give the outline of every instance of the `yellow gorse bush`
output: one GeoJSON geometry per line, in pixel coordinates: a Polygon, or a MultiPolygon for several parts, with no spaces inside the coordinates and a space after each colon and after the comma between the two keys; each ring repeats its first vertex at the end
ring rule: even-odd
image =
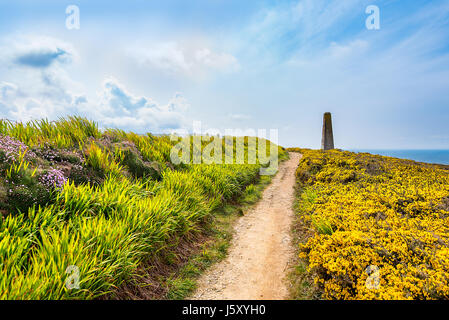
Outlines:
{"type": "Polygon", "coordinates": [[[357,154],[349,152],[301,150],[303,155],[296,174],[303,191],[300,202],[300,211],[313,226],[316,232],[302,248],[301,256],[309,262],[309,271],[315,273],[315,280],[327,299],[449,299],[449,167],[418,163],[411,161],[367,154],[357,154]]]}

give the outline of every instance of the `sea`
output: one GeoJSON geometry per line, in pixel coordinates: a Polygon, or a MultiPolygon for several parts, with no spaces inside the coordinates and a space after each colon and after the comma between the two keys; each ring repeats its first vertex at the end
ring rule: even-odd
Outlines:
{"type": "Polygon", "coordinates": [[[442,164],[449,165],[449,150],[401,150],[397,149],[393,150],[385,149],[386,150],[378,149],[358,149],[349,151],[356,152],[365,152],[380,155],[398,158],[405,159],[414,160],[420,162],[430,163],[435,164],[442,164]]]}

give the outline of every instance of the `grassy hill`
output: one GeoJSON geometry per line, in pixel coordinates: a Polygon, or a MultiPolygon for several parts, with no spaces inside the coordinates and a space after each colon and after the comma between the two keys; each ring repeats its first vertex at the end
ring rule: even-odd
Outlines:
{"type": "MultiPolygon", "coordinates": [[[[114,129],[100,130],[95,122],[74,116],[53,122],[44,120],[26,123],[16,123],[0,120],[0,299],[64,299],[68,298],[87,299],[104,296],[132,278],[144,261],[159,254],[175,239],[202,229],[216,209],[235,199],[259,180],[260,163],[252,164],[185,164],[173,165],[170,161],[170,151],[176,142],[170,141],[170,136],[139,135],[114,129]],[[79,274],[79,284],[75,281],[79,274]]],[[[279,147],[280,158],[287,154],[279,147]]],[[[245,154],[249,148],[245,140],[245,154]]],[[[208,143],[203,141],[202,148],[208,143]]]]}

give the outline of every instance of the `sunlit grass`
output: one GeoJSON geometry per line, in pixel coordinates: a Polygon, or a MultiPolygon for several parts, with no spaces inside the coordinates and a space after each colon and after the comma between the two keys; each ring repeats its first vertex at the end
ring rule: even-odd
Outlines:
{"type": "MultiPolygon", "coordinates": [[[[107,294],[134,276],[142,262],[168,248],[173,237],[185,235],[197,231],[215,214],[217,209],[239,197],[256,199],[257,191],[251,185],[259,180],[259,164],[222,165],[218,164],[188,164],[174,168],[170,166],[170,150],[174,144],[168,136],[139,135],[114,129],[100,131],[96,123],[79,117],[71,117],[52,122],[45,120],[20,123],[0,119],[0,134],[14,138],[31,148],[46,150],[50,145],[53,150],[68,150],[73,155],[80,154],[81,160],[76,165],[80,172],[93,172],[96,178],[95,182],[76,183],[71,177],[59,190],[49,190],[44,204],[30,203],[22,210],[6,206],[8,212],[0,216],[0,299],[91,299],[107,294]],[[66,282],[72,274],[66,270],[70,266],[76,266],[79,271],[79,289],[67,287],[66,282]],[[160,180],[144,173],[151,166],[160,171],[160,180]],[[125,161],[125,151],[133,153],[133,162],[125,161]]],[[[0,186],[7,185],[6,179],[16,173],[20,184],[25,178],[19,174],[24,170],[42,172],[57,164],[38,157],[29,162],[19,155],[17,161],[0,166],[0,186]]],[[[34,183],[23,184],[24,191],[39,183],[34,173],[25,177],[34,183]]],[[[69,170],[75,165],[64,161],[65,169],[69,170]]],[[[281,157],[285,155],[279,147],[281,157]]]]}

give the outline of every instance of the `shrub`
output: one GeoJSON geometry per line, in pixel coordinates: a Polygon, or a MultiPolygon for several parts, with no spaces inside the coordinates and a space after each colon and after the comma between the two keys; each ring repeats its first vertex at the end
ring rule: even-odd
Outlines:
{"type": "Polygon", "coordinates": [[[35,154],[41,158],[46,160],[51,163],[55,163],[66,162],[72,164],[82,164],[84,161],[83,157],[76,152],[65,149],[58,149],[46,143],[43,147],[36,148],[33,150],[35,154]]]}
{"type": "Polygon", "coordinates": [[[2,161],[6,162],[11,163],[17,160],[20,154],[25,154],[25,159],[30,160],[36,156],[33,152],[28,150],[29,148],[24,143],[9,136],[5,136],[0,134],[0,149],[2,161]]]}
{"type": "Polygon", "coordinates": [[[114,161],[113,157],[108,150],[102,150],[94,141],[85,149],[85,160],[86,164],[98,172],[100,175],[105,176],[109,174],[116,175],[114,176],[119,176],[122,170],[121,166],[120,166],[114,161]]]}
{"type": "Polygon", "coordinates": [[[51,202],[52,196],[52,190],[46,187],[32,179],[23,179],[23,180],[10,181],[6,184],[7,192],[7,208],[12,212],[16,211],[25,212],[30,208],[41,205],[42,206],[46,205],[51,202]]]}
{"type": "Polygon", "coordinates": [[[102,173],[101,175],[95,170],[93,168],[81,165],[76,164],[71,167],[68,176],[68,180],[75,183],[75,185],[86,184],[101,185],[104,179],[104,175],[102,173]]]}
{"type": "Polygon", "coordinates": [[[50,169],[39,177],[39,180],[42,185],[48,189],[61,189],[66,182],[67,182],[67,178],[66,178],[61,170],[55,169],[50,169]]]}
{"type": "Polygon", "coordinates": [[[150,178],[154,180],[161,180],[162,176],[161,174],[162,170],[161,165],[155,161],[151,162],[146,162],[142,161],[136,153],[130,150],[125,150],[121,156],[120,155],[121,160],[121,164],[126,165],[129,171],[137,178],[150,178]]]}
{"type": "Polygon", "coordinates": [[[449,299],[449,213],[445,204],[449,194],[449,172],[442,167],[386,157],[333,150],[328,152],[304,150],[297,173],[303,191],[299,207],[304,217],[315,228],[315,233],[302,248],[301,256],[309,261],[309,271],[315,274],[316,284],[323,290],[325,298],[332,299],[449,299]],[[372,267],[379,268],[379,286],[374,289],[367,285],[372,267]]]}

